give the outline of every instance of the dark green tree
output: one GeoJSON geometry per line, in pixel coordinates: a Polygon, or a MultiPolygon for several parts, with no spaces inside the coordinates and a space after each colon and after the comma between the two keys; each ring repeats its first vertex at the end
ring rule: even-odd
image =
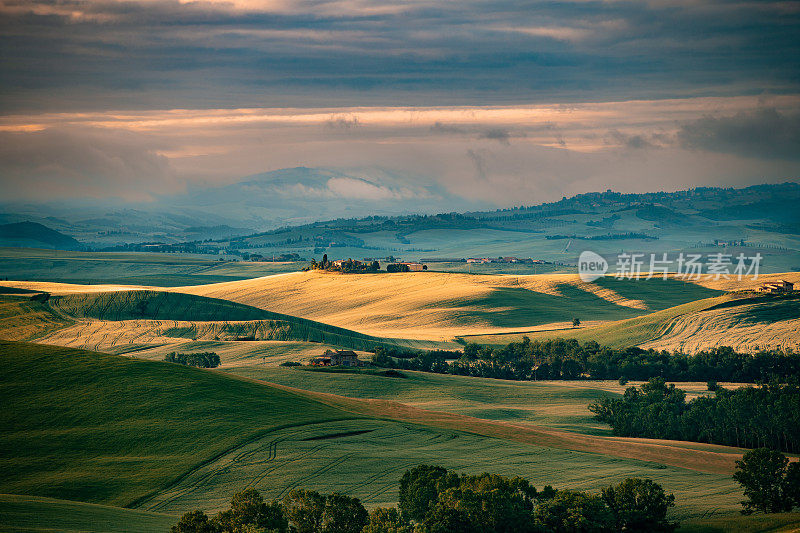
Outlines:
{"type": "Polygon", "coordinates": [[[300,489],[296,489],[289,492],[282,501],[284,514],[291,525],[296,529],[298,533],[318,533],[321,529],[323,513],[325,509],[325,498],[319,492],[300,489]]]}
{"type": "Polygon", "coordinates": [[[566,490],[558,492],[556,496],[539,504],[536,509],[534,514],[536,525],[545,531],[556,533],[602,533],[614,530],[614,517],[602,498],[602,497],[584,492],[566,490]]]}
{"type": "Polygon", "coordinates": [[[266,503],[256,489],[250,488],[235,494],[232,499],[230,508],[217,514],[212,521],[219,531],[237,533],[246,531],[250,528],[273,531],[282,533],[287,531],[288,523],[284,515],[281,505],[277,502],[266,503]]]}
{"type": "Polygon", "coordinates": [[[334,493],[325,497],[324,506],[321,521],[321,527],[320,531],[323,533],[360,533],[364,527],[368,522],[368,514],[358,498],[354,498],[340,493],[334,493]]]}
{"type": "Polygon", "coordinates": [[[800,462],[795,461],[790,463],[787,468],[784,480],[784,495],[789,502],[791,502],[792,508],[796,507],[800,507],[800,462]]]}
{"type": "Polygon", "coordinates": [[[743,487],[744,494],[747,499],[741,502],[744,508],[741,513],[750,514],[755,511],[766,513],[773,513],[790,511],[795,504],[796,493],[789,486],[797,481],[787,481],[788,477],[796,478],[797,474],[795,467],[787,474],[789,459],[779,452],[765,448],[758,448],[744,454],[742,460],[736,462],[736,471],[732,477],[743,487]]]}
{"type": "Polygon", "coordinates": [[[457,486],[459,478],[448,473],[447,469],[437,466],[421,465],[404,473],[400,481],[399,502],[399,508],[405,518],[411,520],[422,521],[429,510],[437,501],[439,492],[450,486],[457,486]]]}
{"type": "Polygon", "coordinates": [[[674,506],[674,494],[666,494],[661,486],[649,479],[628,478],[619,484],[602,490],[602,497],[614,516],[617,530],[628,532],[672,532],[678,525],[671,523],[666,518],[668,509],[674,506]]]}
{"type": "Polygon", "coordinates": [[[398,509],[394,508],[375,508],[369,514],[368,522],[361,533],[413,533],[413,528],[408,521],[404,519],[398,509]]]}
{"type": "Polygon", "coordinates": [[[202,510],[194,510],[184,514],[176,525],[172,526],[171,533],[215,533],[217,530],[209,520],[208,516],[202,510]]]}

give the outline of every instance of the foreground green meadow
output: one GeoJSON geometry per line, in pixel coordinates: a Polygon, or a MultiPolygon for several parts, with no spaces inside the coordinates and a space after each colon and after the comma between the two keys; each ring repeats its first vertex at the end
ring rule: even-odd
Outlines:
{"type": "MultiPolygon", "coordinates": [[[[394,413],[391,405],[367,403],[363,409],[350,401],[311,396],[215,372],[61,348],[2,343],[0,356],[6,365],[0,395],[4,407],[0,420],[6,429],[0,442],[2,478],[0,493],[21,494],[138,508],[176,515],[202,504],[207,508],[221,508],[234,492],[253,485],[272,498],[293,487],[340,490],[361,498],[369,506],[395,503],[398,478],[406,468],[432,462],[467,472],[487,471],[525,476],[537,485],[594,489],[630,476],[647,476],[680,495],[676,516],[698,516],[709,508],[735,510],[740,495],[728,473],[701,471],[615,455],[569,449],[569,442],[553,447],[537,445],[511,428],[508,438],[485,436],[481,425],[459,428],[460,420],[394,413]]],[[[696,453],[689,447],[674,449],[688,457],[696,453]]],[[[502,425],[493,434],[504,435],[502,425]]]]}

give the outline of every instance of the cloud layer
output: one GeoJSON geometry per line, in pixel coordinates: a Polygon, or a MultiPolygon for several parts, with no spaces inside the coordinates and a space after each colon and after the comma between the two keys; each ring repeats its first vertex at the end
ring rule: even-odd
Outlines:
{"type": "Polygon", "coordinates": [[[702,185],[731,186],[792,179],[800,175],[800,159],[797,155],[799,100],[795,96],[714,98],[522,106],[266,109],[262,108],[36,114],[0,117],[0,174],[8,185],[6,198],[20,200],[59,197],[116,197],[140,201],[177,193],[189,188],[216,187],[239,182],[242,177],[283,168],[316,167],[342,170],[342,175],[334,174],[324,183],[270,182],[269,195],[300,198],[340,198],[347,201],[406,202],[422,198],[420,191],[438,188],[457,198],[486,207],[536,203],[586,191],[610,188],[625,191],[673,190],[702,185]]]}
{"type": "Polygon", "coordinates": [[[351,0],[0,0],[0,179],[6,199],[116,198],[144,202],[186,190],[231,184],[245,176],[299,165],[343,170],[322,188],[296,189],[296,194],[364,202],[414,202],[419,191],[442,190],[445,196],[487,206],[536,203],[579,192],[612,188],[629,191],[780,181],[800,177],[800,5],[797,1],[683,0],[464,0],[460,2],[351,0]]]}
{"type": "Polygon", "coordinates": [[[567,0],[520,2],[512,0],[464,0],[460,2],[347,0],[266,1],[89,0],[1,0],[0,5],[0,100],[3,111],[228,107],[364,105],[444,105],[595,101],[798,92],[800,44],[800,7],[796,1],[668,0],[567,0]]]}

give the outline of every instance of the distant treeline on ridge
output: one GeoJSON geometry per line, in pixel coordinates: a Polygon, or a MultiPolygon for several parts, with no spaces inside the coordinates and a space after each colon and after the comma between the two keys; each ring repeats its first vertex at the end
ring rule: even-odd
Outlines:
{"type": "Polygon", "coordinates": [[[523,336],[522,342],[513,342],[498,348],[467,343],[462,351],[430,351],[422,353],[383,348],[376,349],[373,359],[375,366],[449,374],[516,380],[566,380],[583,379],[606,380],[610,379],[643,380],[659,377],[669,381],[722,381],[756,383],[760,382],[796,380],[800,373],[800,354],[778,351],[764,351],[754,354],[739,353],[728,347],[717,347],[702,351],[694,355],[634,347],[619,349],[602,346],[593,341],[581,344],[576,339],[560,339],[535,341],[523,336]]]}

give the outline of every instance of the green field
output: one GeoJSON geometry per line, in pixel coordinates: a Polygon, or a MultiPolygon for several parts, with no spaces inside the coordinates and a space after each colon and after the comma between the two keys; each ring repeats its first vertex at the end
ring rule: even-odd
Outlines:
{"type": "Polygon", "coordinates": [[[291,368],[259,366],[234,366],[224,368],[229,373],[317,392],[330,393],[351,397],[390,400],[417,407],[450,412],[479,418],[517,423],[529,423],[588,434],[611,435],[609,427],[593,420],[586,406],[600,398],[624,390],[618,384],[606,382],[521,382],[408,371],[400,371],[404,377],[389,377],[360,373],[344,373],[312,372],[291,368]]]}
{"type": "Polygon", "coordinates": [[[64,348],[1,342],[0,358],[3,362],[0,425],[5,428],[0,445],[0,493],[24,494],[126,506],[151,492],[159,490],[207,460],[279,428],[353,417],[346,413],[290,393],[247,382],[230,381],[215,374],[173,364],[139,361],[64,348]]]}
{"type": "MultiPolygon", "coordinates": [[[[5,406],[0,421],[7,430],[0,438],[0,492],[134,507],[176,515],[198,506],[211,510],[222,508],[234,491],[255,485],[269,497],[276,497],[292,487],[306,487],[324,491],[341,490],[361,498],[370,506],[396,502],[398,479],[405,469],[421,463],[435,463],[466,472],[489,471],[527,477],[535,484],[594,490],[629,476],[649,476],[678,494],[677,517],[698,516],[710,507],[735,511],[740,496],[723,462],[704,471],[721,447],[627,444],[611,439],[506,426],[405,408],[398,404],[297,392],[215,372],[68,349],[25,344],[1,343],[0,356],[6,367],[0,382],[0,398],[5,406]],[[655,459],[685,463],[687,467],[671,466],[655,459]],[[634,459],[629,452],[654,459],[634,459]]],[[[549,414],[553,427],[567,419],[580,400],[563,397],[564,412],[549,414]]],[[[396,397],[433,394],[442,389],[435,381],[421,386],[423,393],[398,386],[396,397]]],[[[296,371],[299,383],[332,375],[296,371]]],[[[574,390],[570,392],[584,400],[599,393],[574,390]]],[[[490,394],[489,386],[475,394],[490,394]]]]}
{"type": "Polygon", "coordinates": [[[676,533],[767,533],[776,532],[787,533],[800,531],[800,513],[794,512],[792,513],[768,514],[758,514],[747,516],[737,514],[701,519],[693,519],[686,522],[678,529],[676,533]]]}
{"type": "Polygon", "coordinates": [[[102,505],[40,497],[0,494],[0,532],[20,532],[121,533],[165,533],[177,520],[176,516],[102,505]]]}

